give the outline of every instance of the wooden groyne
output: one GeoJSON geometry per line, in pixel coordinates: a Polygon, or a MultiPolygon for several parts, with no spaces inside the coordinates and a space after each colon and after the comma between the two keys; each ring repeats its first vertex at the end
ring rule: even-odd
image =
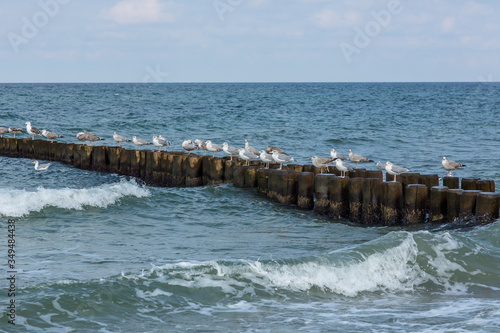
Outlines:
{"type": "Polygon", "coordinates": [[[416,173],[398,175],[395,182],[383,180],[383,171],[359,169],[347,173],[347,177],[341,179],[339,170],[331,166],[332,173],[320,174],[320,170],[311,165],[289,165],[280,170],[275,165],[270,169],[263,169],[257,160],[245,167],[240,160],[183,153],[146,150],[128,150],[119,147],[82,145],[26,139],[0,138],[0,155],[9,157],[56,161],[82,169],[116,173],[141,179],[148,185],[164,187],[190,187],[229,183],[240,188],[253,188],[272,201],[306,210],[311,210],[334,219],[347,219],[358,224],[391,226],[424,223],[441,223],[456,220],[484,223],[498,219],[500,214],[500,193],[495,193],[495,181],[470,178],[444,177],[441,184],[438,175],[423,175],[416,173]]]}

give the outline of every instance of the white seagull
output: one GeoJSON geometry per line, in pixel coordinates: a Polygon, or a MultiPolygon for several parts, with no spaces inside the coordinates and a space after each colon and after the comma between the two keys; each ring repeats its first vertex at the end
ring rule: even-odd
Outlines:
{"type": "Polygon", "coordinates": [[[133,136],[133,143],[140,147],[142,147],[144,145],[150,145],[151,143],[139,138],[136,137],[138,136],[133,136]]]}
{"type": "Polygon", "coordinates": [[[275,146],[268,146],[266,149],[266,153],[271,154],[272,154],[273,150],[275,150],[282,154],[287,154],[284,151],[279,148],[275,146]]]}
{"type": "Polygon", "coordinates": [[[215,157],[215,153],[221,151],[222,151],[222,147],[220,145],[213,143],[209,140],[207,141],[206,142],[206,147],[208,151],[213,153],[213,158],[215,157]]]}
{"type": "Polygon", "coordinates": [[[9,133],[9,130],[5,128],[1,127],[0,128],[0,138],[1,136],[3,139],[3,135],[9,133]]]}
{"type": "Polygon", "coordinates": [[[249,151],[248,151],[244,148],[240,148],[239,151],[239,157],[242,159],[246,161],[245,165],[249,166],[249,161],[255,159],[259,158],[259,156],[249,151]]]}
{"type": "Polygon", "coordinates": [[[36,160],[31,163],[34,164],[35,164],[35,170],[40,171],[46,170],[50,167],[51,163],[45,164],[39,164],[39,162],[40,161],[36,160]]]}
{"type": "Polygon", "coordinates": [[[266,169],[270,169],[269,168],[270,163],[274,162],[273,157],[272,159],[272,154],[265,153],[267,152],[263,150],[261,150],[259,156],[262,161],[266,164],[266,169]]]}
{"type": "Polygon", "coordinates": [[[122,136],[117,134],[117,132],[114,132],[113,134],[113,138],[119,145],[119,147],[121,147],[121,143],[124,142],[130,142],[132,141],[122,136]]]}
{"type": "Polygon", "coordinates": [[[171,142],[167,140],[160,135],[157,137],[158,136],[153,136],[153,145],[154,145],[159,148],[159,152],[160,151],[162,147],[166,147],[171,145],[171,142]]]}
{"type": "MultiPolygon", "coordinates": [[[[95,141],[105,140],[104,139],[99,137],[96,135],[86,131],[87,130],[84,130],[84,134],[85,140],[82,141],[89,141],[91,142],[91,146],[95,141]]],[[[78,136],[77,137],[78,139],[78,136]]]]}
{"type": "Polygon", "coordinates": [[[197,139],[196,138],[195,142],[199,149],[204,151],[204,155],[206,155],[207,149],[206,143],[204,141],[197,139]]]}
{"type": "Polygon", "coordinates": [[[346,171],[351,171],[355,170],[346,162],[341,160],[342,159],[337,158],[335,161],[336,163],[336,167],[341,173],[341,178],[345,178],[345,175],[346,171]]]}
{"type": "Polygon", "coordinates": [[[46,137],[47,139],[51,140],[52,143],[53,141],[53,140],[58,138],[62,138],[64,137],[55,133],[50,132],[44,129],[41,133],[43,134],[42,135],[46,137]]]}
{"type": "Polygon", "coordinates": [[[230,145],[226,142],[225,141],[222,145],[223,152],[230,156],[230,161],[232,161],[232,157],[235,156],[236,156],[239,154],[239,150],[236,148],[232,146],[228,146],[230,145]]]}
{"type": "Polygon", "coordinates": [[[349,160],[356,163],[356,170],[359,162],[360,163],[373,162],[373,160],[371,160],[365,157],[358,154],[353,153],[351,149],[349,149],[349,160]]]}
{"type": "Polygon", "coordinates": [[[452,177],[452,171],[456,170],[457,169],[461,169],[467,166],[452,160],[446,160],[448,159],[444,156],[443,155],[442,161],[442,165],[444,169],[448,171],[448,172],[447,176],[452,177]]]}
{"type": "Polygon", "coordinates": [[[395,165],[388,161],[385,164],[385,169],[387,172],[388,173],[394,176],[393,178],[393,182],[397,181],[396,180],[396,175],[401,175],[399,174],[410,172],[410,170],[406,168],[395,165]]]}
{"type": "Polygon", "coordinates": [[[327,168],[328,173],[329,172],[328,167],[328,165],[334,161],[334,159],[328,158],[319,158],[316,156],[312,156],[314,157],[311,157],[313,165],[318,168],[320,168],[320,172],[322,175],[323,168],[327,168]]]}
{"type": "Polygon", "coordinates": [[[258,150],[251,146],[249,144],[247,139],[245,139],[245,150],[251,152],[256,155],[258,155],[261,153],[258,150]]]}
{"type": "Polygon", "coordinates": [[[182,148],[189,152],[199,149],[197,145],[194,144],[192,140],[186,140],[182,142],[182,148]]]}
{"type": "Polygon", "coordinates": [[[35,135],[41,136],[42,135],[40,130],[39,130],[35,127],[31,126],[31,122],[26,122],[25,125],[26,125],[26,129],[28,134],[32,135],[32,139],[34,140],[35,135]]]}
{"type": "Polygon", "coordinates": [[[348,160],[348,157],[345,155],[338,152],[335,149],[331,149],[330,155],[332,159],[336,159],[338,158],[342,160],[348,160]]]}
{"type": "Polygon", "coordinates": [[[288,155],[283,153],[279,153],[277,150],[273,150],[272,153],[272,157],[275,162],[280,164],[280,168],[278,169],[282,170],[283,163],[284,164],[286,164],[295,161],[292,157],[288,155]]]}

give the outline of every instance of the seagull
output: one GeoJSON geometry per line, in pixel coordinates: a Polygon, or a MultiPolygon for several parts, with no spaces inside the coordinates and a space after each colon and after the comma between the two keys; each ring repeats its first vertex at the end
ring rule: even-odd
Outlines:
{"type": "Polygon", "coordinates": [[[5,128],[0,127],[0,137],[3,138],[3,135],[9,133],[9,130],[5,128]]]}
{"type": "Polygon", "coordinates": [[[385,165],[383,164],[379,161],[376,163],[377,168],[380,170],[385,171],[385,165]]]}
{"type": "Polygon", "coordinates": [[[95,141],[105,140],[96,135],[86,131],[85,129],[84,132],[85,140],[82,141],[89,141],[91,142],[91,146],[95,141]]]}
{"type": "Polygon", "coordinates": [[[249,165],[249,161],[255,159],[259,158],[259,156],[251,152],[246,150],[245,148],[241,148],[240,150],[239,148],[239,154],[240,158],[246,161],[246,165],[248,166],[249,165]]]}
{"type": "Polygon", "coordinates": [[[279,152],[281,154],[287,154],[284,151],[279,148],[275,146],[268,146],[266,149],[266,153],[271,154],[272,154],[273,150],[275,150],[279,152]]]}
{"type": "Polygon", "coordinates": [[[124,137],[117,134],[117,132],[114,132],[113,134],[113,138],[119,145],[119,147],[121,147],[121,143],[124,142],[130,142],[132,141],[124,137]]]}
{"type": "Polygon", "coordinates": [[[34,140],[35,135],[41,136],[42,135],[40,130],[39,130],[35,127],[31,126],[31,122],[26,122],[25,125],[26,125],[26,129],[28,134],[32,135],[32,139],[34,140]]]}
{"type": "Polygon", "coordinates": [[[44,129],[41,133],[43,134],[42,135],[46,137],[47,139],[51,140],[52,143],[53,141],[53,140],[58,138],[62,138],[64,137],[55,133],[50,132],[44,129]]]}
{"type": "Polygon", "coordinates": [[[256,155],[258,155],[261,153],[258,150],[251,146],[249,144],[247,139],[245,139],[245,150],[251,152],[256,155]]]}
{"type": "Polygon", "coordinates": [[[395,165],[388,161],[385,164],[385,169],[387,172],[388,173],[394,176],[393,178],[393,182],[397,181],[396,180],[396,175],[399,175],[403,173],[409,172],[410,170],[406,168],[395,165]]]}
{"type": "Polygon", "coordinates": [[[239,150],[232,146],[229,146],[227,142],[225,142],[222,144],[222,148],[224,152],[228,155],[230,155],[230,161],[232,161],[232,157],[235,156],[237,156],[239,154],[239,150]]]}
{"type": "Polygon", "coordinates": [[[197,139],[196,138],[195,142],[199,149],[204,151],[204,155],[206,155],[207,147],[205,142],[201,140],[197,139]]]}
{"type": "Polygon", "coordinates": [[[87,140],[86,136],[84,132],[79,132],[76,136],[76,137],[78,140],[83,142],[84,144],[86,140],[87,142],[87,140]]]}
{"type": "Polygon", "coordinates": [[[160,152],[161,148],[162,147],[166,147],[171,145],[171,142],[165,139],[160,135],[161,136],[155,137],[157,136],[153,136],[153,143],[157,148],[158,146],[160,152]]]}
{"type": "Polygon", "coordinates": [[[279,153],[279,151],[275,150],[273,150],[272,153],[272,157],[275,162],[280,164],[280,168],[278,169],[282,170],[282,168],[283,164],[287,164],[287,163],[295,161],[292,157],[288,155],[283,153],[279,153]]]}
{"type": "Polygon", "coordinates": [[[338,157],[335,161],[336,163],[336,167],[341,173],[341,178],[345,178],[345,175],[346,171],[352,171],[354,170],[348,163],[344,161],[339,158],[338,157]]]}
{"type": "Polygon", "coordinates": [[[313,165],[318,168],[320,168],[320,172],[322,175],[322,172],[323,168],[327,168],[327,171],[329,171],[328,169],[328,165],[334,161],[334,159],[328,158],[319,158],[316,156],[312,156],[314,157],[311,157],[313,165]]]}
{"type": "Polygon", "coordinates": [[[338,158],[342,160],[348,160],[348,157],[343,154],[339,153],[334,149],[331,149],[330,155],[332,159],[336,159],[338,158]]]}
{"type": "Polygon", "coordinates": [[[261,160],[265,163],[266,163],[266,169],[269,169],[269,164],[275,161],[273,159],[272,157],[272,154],[265,153],[267,152],[263,150],[261,150],[259,156],[261,160]]]}
{"type": "Polygon", "coordinates": [[[349,160],[356,163],[356,170],[359,162],[360,163],[373,162],[373,160],[371,160],[363,156],[353,153],[351,149],[349,149],[349,160]]]}
{"type": "Polygon", "coordinates": [[[464,167],[466,167],[466,165],[464,165],[455,161],[449,160],[444,156],[443,155],[442,161],[442,165],[444,169],[448,171],[448,172],[447,176],[452,177],[452,171],[457,169],[461,169],[464,167]]]}
{"type": "Polygon", "coordinates": [[[136,137],[138,136],[133,136],[133,143],[140,147],[142,147],[144,145],[150,145],[151,143],[139,138],[136,137]]]}
{"type": "Polygon", "coordinates": [[[195,150],[199,149],[197,145],[195,144],[194,144],[192,140],[184,140],[182,144],[182,148],[189,152],[195,150]]]}
{"type": "Polygon", "coordinates": [[[206,146],[207,150],[213,153],[213,158],[215,157],[215,153],[223,150],[221,146],[211,142],[209,139],[207,142],[206,140],[206,146]]]}
{"type": "Polygon", "coordinates": [[[31,163],[34,164],[35,164],[35,170],[39,171],[46,170],[48,169],[51,164],[52,163],[44,164],[39,164],[39,162],[40,161],[36,160],[31,163]]]}
{"type": "Polygon", "coordinates": [[[8,132],[9,130],[9,132],[14,134],[14,139],[16,136],[16,134],[20,134],[25,132],[20,128],[18,127],[9,127],[8,132]]]}

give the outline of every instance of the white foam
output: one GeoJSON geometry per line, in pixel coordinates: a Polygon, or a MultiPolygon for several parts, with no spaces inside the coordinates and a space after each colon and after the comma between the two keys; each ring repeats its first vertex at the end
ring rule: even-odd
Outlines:
{"type": "Polygon", "coordinates": [[[101,185],[96,187],[80,189],[69,188],[53,189],[47,189],[40,187],[33,191],[13,189],[3,189],[0,193],[0,216],[22,217],[28,215],[32,212],[38,212],[47,207],[55,207],[65,209],[83,210],[85,206],[104,208],[116,203],[120,199],[125,196],[146,197],[150,195],[148,189],[140,186],[133,180],[128,181],[122,180],[121,182],[101,185]]]}

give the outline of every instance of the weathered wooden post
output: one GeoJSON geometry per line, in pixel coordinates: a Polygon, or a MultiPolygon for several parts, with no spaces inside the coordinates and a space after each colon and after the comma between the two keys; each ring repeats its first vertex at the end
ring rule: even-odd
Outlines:
{"type": "Polygon", "coordinates": [[[461,187],[462,189],[467,190],[476,190],[476,182],[481,179],[477,178],[462,178],[461,187]]]}
{"type": "Polygon", "coordinates": [[[290,205],[297,204],[297,190],[298,178],[299,172],[291,170],[282,170],[278,176],[278,181],[276,201],[282,204],[290,205]]]}
{"type": "Polygon", "coordinates": [[[186,160],[186,156],[183,154],[175,154],[174,156],[173,154],[172,165],[172,186],[175,187],[182,187],[186,186],[186,164],[187,164],[186,160]]]}
{"type": "MultiPolygon", "coordinates": [[[[18,139],[17,142],[17,156],[15,157],[19,157],[31,159],[35,158],[36,159],[43,159],[38,157],[34,158],[34,143],[32,139],[30,138],[25,138],[23,139],[18,139]]],[[[39,141],[41,140],[36,140],[39,141]]]]}
{"type": "Polygon", "coordinates": [[[124,148],[114,147],[109,147],[108,149],[109,167],[109,171],[113,173],[120,173],[120,155],[123,149],[124,148]]]}
{"type": "MultiPolygon", "coordinates": [[[[277,201],[278,189],[278,184],[279,176],[282,171],[280,170],[274,169],[270,169],[268,175],[268,189],[267,196],[270,200],[275,201],[277,201]]],[[[235,175],[235,182],[236,180],[236,173],[235,175]]]]}
{"type": "Polygon", "coordinates": [[[316,174],[314,180],[315,205],[315,211],[319,214],[326,215],[329,213],[330,207],[329,195],[330,179],[337,177],[331,174],[316,174]]]}
{"type": "Polygon", "coordinates": [[[484,192],[495,192],[495,184],[494,180],[477,180],[476,185],[476,189],[481,191],[484,192]]]}
{"type": "Polygon", "coordinates": [[[448,221],[453,221],[458,218],[460,217],[460,208],[461,196],[464,190],[460,189],[449,189],[447,192],[447,217],[448,221]]]}
{"type": "Polygon", "coordinates": [[[110,171],[109,163],[108,158],[108,147],[106,146],[95,146],[92,155],[91,170],[104,171],[110,171]]]}
{"type": "Polygon", "coordinates": [[[129,156],[128,158],[130,163],[129,166],[129,171],[128,175],[131,176],[135,177],[140,178],[141,174],[140,163],[141,163],[140,158],[140,150],[127,150],[126,152],[129,156]]]}
{"type": "Polygon", "coordinates": [[[481,191],[475,190],[464,190],[462,193],[460,200],[460,218],[464,220],[464,221],[468,221],[469,220],[475,216],[476,208],[476,201],[477,197],[480,192],[481,191]]]}
{"type": "Polygon", "coordinates": [[[241,188],[243,188],[245,184],[245,176],[244,171],[245,166],[243,165],[234,165],[233,168],[233,183],[234,187],[241,188]]]}
{"type": "Polygon", "coordinates": [[[286,170],[300,172],[304,171],[303,170],[303,165],[294,164],[290,164],[286,166],[286,170]]]}
{"type": "Polygon", "coordinates": [[[488,192],[480,192],[477,197],[476,208],[476,219],[479,223],[483,223],[490,222],[499,218],[500,206],[500,193],[488,192]]]}
{"type": "Polygon", "coordinates": [[[257,166],[249,165],[251,166],[244,166],[244,187],[247,188],[253,188],[257,186],[257,171],[259,167],[257,166]]]}
{"type": "Polygon", "coordinates": [[[271,169],[265,169],[261,168],[257,170],[257,188],[259,193],[267,195],[268,191],[268,186],[269,170],[271,169]]]}
{"type": "Polygon", "coordinates": [[[453,177],[445,176],[447,177],[443,177],[443,186],[445,186],[449,188],[450,189],[459,189],[459,178],[457,177],[453,177]]]}
{"type": "Polygon", "coordinates": [[[225,160],[222,158],[214,158],[210,160],[210,177],[209,184],[217,184],[224,183],[224,179],[225,169],[224,171],[225,164],[225,160]]]}
{"type": "Polygon", "coordinates": [[[63,144],[61,147],[61,162],[67,164],[73,164],[74,154],[75,147],[79,145],[71,144],[63,144]]]}
{"type": "Polygon", "coordinates": [[[122,175],[130,175],[130,155],[127,150],[124,149],[120,152],[119,157],[120,155],[119,173],[122,175]]]}
{"type": "Polygon", "coordinates": [[[161,183],[163,187],[167,187],[169,186],[171,182],[171,178],[168,177],[172,175],[167,173],[169,169],[170,171],[172,167],[169,159],[169,155],[167,152],[163,152],[160,156],[160,160],[159,171],[161,175],[161,183]]]}
{"type": "Polygon", "coordinates": [[[48,160],[49,158],[50,142],[43,140],[31,140],[31,144],[27,144],[27,148],[28,148],[26,157],[28,158],[32,158],[44,160],[48,160]]]}
{"type": "Polygon", "coordinates": [[[402,215],[403,224],[407,225],[419,223],[423,223],[426,221],[427,205],[427,187],[422,184],[408,184],[404,190],[405,193],[404,200],[403,217],[402,215]]]}
{"type": "Polygon", "coordinates": [[[203,159],[202,156],[196,155],[188,155],[187,158],[186,181],[186,186],[191,187],[200,186],[203,184],[202,171],[202,163],[203,159]]]}
{"type": "Polygon", "coordinates": [[[354,171],[350,172],[349,177],[350,179],[359,178],[366,178],[367,172],[367,170],[365,169],[355,169],[354,171]]]}
{"type": "Polygon", "coordinates": [[[314,172],[301,172],[298,176],[298,187],[297,204],[299,209],[310,210],[314,209],[314,172]]]}
{"type": "Polygon", "coordinates": [[[236,158],[233,158],[233,161],[226,159],[224,163],[224,181],[227,182],[233,182],[233,170],[234,166],[238,165],[242,165],[242,162],[237,160],[236,158]]]}
{"type": "Polygon", "coordinates": [[[390,226],[399,224],[401,220],[401,211],[403,194],[402,191],[402,186],[400,182],[382,182],[379,188],[380,190],[380,199],[381,197],[380,206],[382,223],[387,226],[390,226]]]}
{"type": "Polygon", "coordinates": [[[151,150],[147,150],[146,152],[145,150],[146,157],[146,161],[144,174],[143,178],[141,175],[141,178],[146,184],[151,185],[156,185],[156,181],[153,178],[153,172],[155,165],[155,160],[154,155],[155,153],[160,154],[160,152],[158,152],[151,150]]]}
{"type": "Polygon", "coordinates": [[[396,176],[396,180],[400,182],[401,182],[403,189],[403,194],[405,194],[405,188],[410,184],[419,184],[420,174],[418,173],[403,173],[403,174],[396,176]]]}
{"type": "Polygon", "coordinates": [[[329,179],[328,197],[329,205],[329,210],[328,217],[335,219],[349,219],[349,189],[348,185],[351,178],[348,177],[344,178],[334,176],[329,179]]]}
{"type": "Polygon", "coordinates": [[[448,187],[442,186],[435,186],[431,188],[429,207],[430,205],[429,222],[445,222],[447,219],[447,195],[448,187]]]}
{"type": "Polygon", "coordinates": [[[419,178],[419,184],[423,184],[427,186],[428,190],[428,195],[430,198],[430,189],[435,186],[439,186],[439,179],[438,175],[420,175],[419,178]]]}
{"type": "Polygon", "coordinates": [[[380,201],[378,188],[382,182],[382,177],[378,177],[376,178],[365,178],[363,183],[362,196],[363,200],[362,205],[362,224],[378,224],[381,220],[379,203],[380,201]]]}
{"type": "Polygon", "coordinates": [[[8,143],[6,144],[6,148],[7,156],[10,157],[19,157],[18,150],[18,139],[16,138],[8,138],[8,143]]]}
{"type": "Polygon", "coordinates": [[[360,223],[362,215],[362,193],[364,181],[364,178],[360,177],[354,178],[349,178],[348,183],[348,193],[349,215],[349,220],[352,222],[360,223]]]}
{"type": "Polygon", "coordinates": [[[381,170],[366,170],[365,178],[374,178],[383,179],[383,174],[381,170]]]}

